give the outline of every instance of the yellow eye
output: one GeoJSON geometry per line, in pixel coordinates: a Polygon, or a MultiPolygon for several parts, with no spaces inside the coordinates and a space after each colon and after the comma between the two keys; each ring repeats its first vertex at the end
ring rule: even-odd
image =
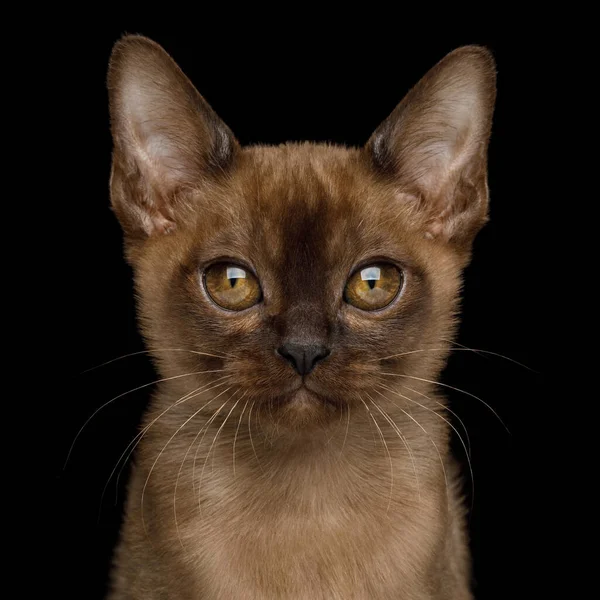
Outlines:
{"type": "Polygon", "coordinates": [[[403,280],[402,272],[392,264],[377,264],[364,267],[353,274],[346,285],[344,297],[349,304],[366,311],[380,309],[391,303],[400,291],[403,280]]]}
{"type": "Polygon", "coordinates": [[[218,263],[210,266],[205,272],[204,277],[205,289],[212,300],[221,307],[226,309],[240,311],[252,306],[260,301],[262,294],[258,279],[248,270],[238,265],[227,263],[218,263]]]}

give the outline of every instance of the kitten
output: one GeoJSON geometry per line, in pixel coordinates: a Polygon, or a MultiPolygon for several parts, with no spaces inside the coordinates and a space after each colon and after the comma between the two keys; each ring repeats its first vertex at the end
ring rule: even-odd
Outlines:
{"type": "Polygon", "coordinates": [[[134,269],[141,328],[162,378],[146,415],[129,489],[125,520],[114,563],[111,600],[126,599],[471,599],[469,561],[457,467],[449,453],[449,425],[436,381],[444,365],[455,330],[461,272],[469,260],[473,237],[487,219],[487,151],[495,94],[495,66],[488,50],[465,46],[449,54],[421,80],[360,149],[308,143],[243,148],[164,50],[148,39],[129,35],[115,45],[108,74],[114,152],[111,185],[112,205],[124,229],[127,259],[134,269]]]}

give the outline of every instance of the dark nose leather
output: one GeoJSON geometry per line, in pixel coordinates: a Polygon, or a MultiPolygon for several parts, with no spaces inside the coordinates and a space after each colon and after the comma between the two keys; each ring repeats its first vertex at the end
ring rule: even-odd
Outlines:
{"type": "Polygon", "coordinates": [[[314,368],[318,362],[324,359],[330,354],[330,350],[324,346],[318,345],[291,343],[286,343],[277,350],[278,354],[288,361],[293,366],[297,373],[303,376],[309,374],[314,368]]]}

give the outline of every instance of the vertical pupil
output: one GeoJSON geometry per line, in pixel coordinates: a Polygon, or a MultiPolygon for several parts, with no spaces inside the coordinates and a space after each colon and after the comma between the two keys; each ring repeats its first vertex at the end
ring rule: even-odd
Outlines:
{"type": "Polygon", "coordinates": [[[238,267],[227,267],[226,272],[226,276],[230,284],[230,288],[234,288],[236,285],[238,280],[245,278],[246,274],[245,270],[238,267]]]}
{"type": "Polygon", "coordinates": [[[361,272],[361,279],[367,282],[370,290],[374,289],[377,281],[381,279],[381,268],[374,266],[363,269],[361,272]]]}

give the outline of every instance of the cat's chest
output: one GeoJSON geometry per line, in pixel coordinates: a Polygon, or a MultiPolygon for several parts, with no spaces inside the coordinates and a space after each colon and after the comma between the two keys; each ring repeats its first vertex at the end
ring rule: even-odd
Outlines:
{"type": "Polygon", "coordinates": [[[391,502],[377,490],[358,490],[351,486],[344,488],[331,482],[313,483],[309,489],[300,479],[296,484],[255,486],[249,494],[226,486],[219,490],[218,482],[204,500],[203,519],[189,525],[187,548],[194,548],[200,585],[211,590],[215,598],[322,598],[335,599],[396,597],[398,590],[410,588],[422,572],[431,553],[427,540],[415,540],[413,532],[424,527],[433,534],[437,527],[435,514],[427,500],[419,504],[391,502]]]}

